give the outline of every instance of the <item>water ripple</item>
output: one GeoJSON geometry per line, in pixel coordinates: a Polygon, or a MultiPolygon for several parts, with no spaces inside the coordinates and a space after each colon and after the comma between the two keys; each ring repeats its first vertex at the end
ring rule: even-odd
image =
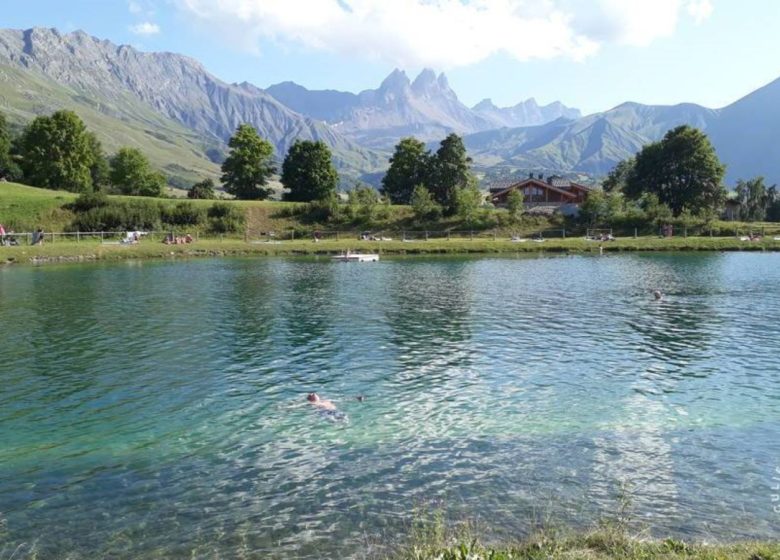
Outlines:
{"type": "Polygon", "coordinates": [[[774,520],[767,489],[778,453],[780,394],[776,340],[780,334],[780,255],[710,254],[488,259],[389,259],[371,266],[343,266],[325,259],[238,260],[0,269],[0,320],[5,327],[0,368],[0,521],[6,521],[10,546],[36,541],[41,557],[233,557],[241,555],[286,558],[348,557],[372,537],[401,529],[416,508],[435,503],[457,517],[477,517],[500,529],[530,528],[541,514],[578,526],[616,510],[621,488],[629,488],[638,518],[660,533],[705,538],[772,537],[774,520]],[[332,422],[308,408],[302,397],[313,390],[335,400],[349,420],[332,422]],[[666,293],[659,303],[651,298],[654,288],[666,293]]]}

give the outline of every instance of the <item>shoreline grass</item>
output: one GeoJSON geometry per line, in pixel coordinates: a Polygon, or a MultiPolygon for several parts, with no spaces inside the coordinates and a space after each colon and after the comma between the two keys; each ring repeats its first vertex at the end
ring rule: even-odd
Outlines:
{"type": "Polygon", "coordinates": [[[561,535],[541,533],[511,544],[493,545],[483,545],[472,539],[442,546],[423,543],[413,543],[404,549],[384,558],[391,560],[607,560],[780,560],[780,542],[742,542],[722,544],[687,542],[671,538],[656,540],[632,536],[622,531],[607,528],[581,534],[561,535]]]}
{"type": "Polygon", "coordinates": [[[533,523],[534,530],[526,536],[518,538],[501,533],[496,537],[490,527],[478,522],[464,521],[455,523],[446,519],[443,510],[417,512],[406,533],[389,540],[389,548],[380,545],[375,554],[368,556],[380,560],[659,560],[780,560],[780,542],[776,539],[741,541],[725,538],[721,541],[709,542],[686,541],[678,538],[649,536],[654,532],[633,519],[630,497],[620,496],[619,510],[588,528],[573,529],[556,525],[548,518],[533,523]]]}
{"type": "Polygon", "coordinates": [[[780,251],[780,241],[768,239],[758,242],[742,241],[736,238],[695,237],[666,239],[645,237],[636,239],[630,238],[602,243],[585,240],[581,238],[551,239],[541,243],[532,242],[518,243],[509,240],[477,239],[461,239],[418,241],[360,241],[356,239],[326,240],[316,243],[310,240],[285,241],[270,243],[251,243],[238,239],[202,239],[187,245],[167,245],[149,238],[136,245],[111,245],[93,241],[48,242],[41,246],[0,247],[0,264],[111,261],[134,259],[159,259],[236,256],[258,256],[335,255],[347,250],[378,253],[382,255],[491,254],[600,254],[600,245],[605,255],[624,252],[766,251],[780,251]]]}

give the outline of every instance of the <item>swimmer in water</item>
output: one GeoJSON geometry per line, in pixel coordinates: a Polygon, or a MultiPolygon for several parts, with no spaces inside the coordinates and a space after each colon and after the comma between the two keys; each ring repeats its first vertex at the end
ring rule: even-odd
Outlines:
{"type": "Polygon", "coordinates": [[[653,293],[655,300],[660,300],[664,297],[663,296],[662,292],[658,290],[654,290],[653,293]]]}
{"type": "Polygon", "coordinates": [[[315,393],[311,393],[307,395],[307,401],[317,409],[319,414],[326,420],[333,423],[344,424],[349,424],[349,418],[346,413],[338,410],[335,404],[331,401],[320,397],[315,393]]]}
{"type": "Polygon", "coordinates": [[[311,393],[307,395],[307,401],[314,406],[322,410],[333,411],[337,411],[337,408],[333,402],[327,399],[323,399],[315,393],[311,393]]]}

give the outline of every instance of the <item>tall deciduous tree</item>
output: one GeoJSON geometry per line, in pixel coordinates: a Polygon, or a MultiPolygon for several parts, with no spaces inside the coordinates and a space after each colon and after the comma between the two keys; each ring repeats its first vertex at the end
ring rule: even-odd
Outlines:
{"type": "Polygon", "coordinates": [[[268,181],[276,171],[273,161],[274,148],[272,144],[260,137],[256,129],[248,124],[241,124],[228,143],[229,153],[222,166],[222,181],[226,191],[239,199],[250,200],[261,200],[267,198],[271,193],[271,189],[267,188],[268,181]]]}
{"type": "Polygon", "coordinates": [[[396,146],[394,153],[390,160],[390,166],[382,182],[382,192],[393,204],[410,204],[415,187],[426,184],[430,173],[431,156],[429,151],[425,149],[425,143],[411,137],[402,139],[396,146]]]}
{"type": "Polygon", "coordinates": [[[166,182],[164,176],[158,172],[153,171],[146,156],[138,149],[125,147],[121,149],[110,161],[110,180],[112,185],[123,194],[130,195],[156,197],[162,194],[166,182]]]}
{"type": "Polygon", "coordinates": [[[442,205],[448,215],[452,215],[457,211],[456,196],[459,189],[467,188],[473,181],[473,176],[470,170],[471,159],[468,157],[466,149],[461,137],[453,133],[442,141],[438,150],[431,163],[429,179],[427,185],[437,202],[442,205]]]}
{"type": "Polygon", "coordinates": [[[23,172],[26,181],[35,186],[56,189],[62,189],[74,192],[90,192],[93,187],[91,171],[95,161],[94,151],[91,139],[86,127],[79,117],[73,111],[59,111],[49,116],[37,117],[26,129],[20,142],[23,172]]]}
{"type": "Polygon", "coordinates": [[[711,212],[720,208],[725,198],[725,190],[721,184],[726,168],[719,160],[707,136],[699,130],[688,126],[681,126],[668,132],[661,141],[645,146],[637,156],[633,171],[629,173],[623,190],[628,197],[637,198],[646,193],[656,194],[661,202],[669,206],[677,217],[686,209],[695,214],[711,212]]]}
{"type": "Polygon", "coordinates": [[[323,141],[296,141],[290,148],[283,163],[281,181],[283,186],[290,191],[284,194],[284,199],[289,201],[306,202],[325,199],[337,191],[339,176],[333,164],[331,151],[323,141]]]}
{"type": "Polygon", "coordinates": [[[618,163],[616,167],[610,171],[607,177],[602,183],[604,192],[608,192],[622,191],[624,188],[634,170],[635,164],[635,158],[631,157],[618,163]]]}
{"type": "Polygon", "coordinates": [[[771,189],[766,187],[763,177],[758,177],[747,181],[739,180],[735,189],[740,206],[740,218],[745,221],[762,221],[766,219],[767,211],[773,201],[774,193],[771,189]]]}
{"type": "Polygon", "coordinates": [[[108,157],[104,151],[101,143],[97,137],[93,132],[88,132],[87,135],[89,144],[93,159],[92,165],[90,168],[90,175],[92,179],[93,189],[97,191],[102,189],[108,185],[110,180],[110,167],[108,157]]]}
{"type": "Polygon", "coordinates": [[[21,175],[21,171],[12,156],[12,135],[5,116],[3,113],[0,113],[0,178],[4,178],[10,180],[19,179],[21,175]]]}
{"type": "Polygon", "coordinates": [[[769,221],[780,222],[780,192],[778,192],[777,186],[773,184],[767,191],[769,201],[767,208],[766,219],[769,221]]]}

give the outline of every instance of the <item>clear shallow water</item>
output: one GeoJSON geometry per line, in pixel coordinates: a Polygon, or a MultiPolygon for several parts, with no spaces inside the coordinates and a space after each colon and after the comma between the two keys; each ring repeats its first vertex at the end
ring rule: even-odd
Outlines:
{"type": "Polygon", "coordinates": [[[40,557],[235,557],[245,555],[278,558],[360,557],[367,544],[405,528],[415,508],[443,507],[451,517],[479,519],[499,530],[523,533],[542,517],[582,527],[617,511],[621,487],[628,487],[637,520],[657,533],[713,540],[776,537],[780,515],[773,512],[772,479],[780,459],[780,254],[708,254],[494,259],[399,259],[359,265],[316,260],[225,260],[95,266],[0,269],[0,559],[36,548],[40,557]],[[349,416],[349,423],[329,422],[303,404],[308,390],[333,398],[349,416]],[[660,286],[668,297],[653,302],[650,291],[660,286]]]}

